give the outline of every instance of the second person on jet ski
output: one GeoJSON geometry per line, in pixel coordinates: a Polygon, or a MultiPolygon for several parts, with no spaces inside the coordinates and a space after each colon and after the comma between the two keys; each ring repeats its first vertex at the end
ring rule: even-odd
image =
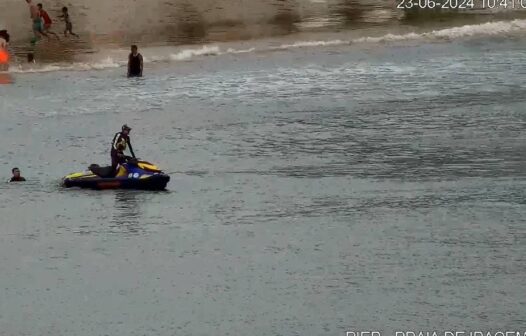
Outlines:
{"type": "Polygon", "coordinates": [[[114,137],[112,142],[111,155],[111,163],[114,176],[116,175],[117,171],[118,165],[126,162],[127,158],[124,154],[124,152],[128,146],[133,159],[136,158],[131,144],[129,135],[131,128],[126,124],[122,126],[121,132],[116,133],[114,137]]]}

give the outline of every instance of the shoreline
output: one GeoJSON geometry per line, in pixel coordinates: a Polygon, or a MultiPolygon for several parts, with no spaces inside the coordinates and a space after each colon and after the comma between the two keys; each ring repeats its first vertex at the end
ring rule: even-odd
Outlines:
{"type": "MultiPolygon", "coordinates": [[[[389,26],[371,26],[353,30],[306,32],[301,32],[289,35],[237,41],[212,41],[202,44],[171,45],[167,43],[159,43],[138,46],[144,57],[146,64],[190,61],[201,57],[274,52],[303,48],[313,48],[333,46],[362,46],[369,47],[386,43],[436,42],[497,36],[516,36],[526,30],[526,20],[515,19],[503,21],[483,21],[479,23],[456,26],[451,26],[447,23],[437,23],[419,27],[407,25],[389,26]]],[[[24,62],[26,49],[14,49],[15,61],[18,57],[22,61],[11,63],[9,73],[15,74],[60,71],[79,71],[102,70],[126,66],[128,47],[115,45],[105,50],[106,45],[80,48],[80,52],[74,49],[72,44],[68,44],[54,53],[53,51],[44,49],[41,44],[43,51],[34,53],[39,64],[29,66],[24,62]]],[[[48,46],[57,46],[57,42],[52,41],[48,46]]]]}

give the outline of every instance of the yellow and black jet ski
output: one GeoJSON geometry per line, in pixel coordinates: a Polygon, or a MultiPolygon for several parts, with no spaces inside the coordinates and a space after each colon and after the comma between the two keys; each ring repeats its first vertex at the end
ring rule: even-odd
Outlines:
{"type": "Polygon", "coordinates": [[[86,188],[99,190],[106,189],[127,189],[150,190],[164,190],[170,180],[170,177],[151,163],[144,161],[133,160],[120,165],[116,175],[112,176],[114,173],[110,167],[101,167],[97,165],[90,165],[89,171],[70,174],[63,178],[63,186],[67,188],[74,187],[86,188]]]}

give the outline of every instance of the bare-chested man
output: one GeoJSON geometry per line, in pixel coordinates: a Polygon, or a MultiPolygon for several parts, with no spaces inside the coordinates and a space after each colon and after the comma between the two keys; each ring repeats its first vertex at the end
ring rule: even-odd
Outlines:
{"type": "Polygon", "coordinates": [[[34,4],[33,5],[32,0],[26,0],[27,3],[29,7],[30,17],[31,18],[33,23],[32,28],[33,31],[35,36],[33,40],[31,41],[34,43],[43,36],[46,36],[49,40],[49,36],[43,30],[43,25],[42,21],[38,7],[34,4]]]}

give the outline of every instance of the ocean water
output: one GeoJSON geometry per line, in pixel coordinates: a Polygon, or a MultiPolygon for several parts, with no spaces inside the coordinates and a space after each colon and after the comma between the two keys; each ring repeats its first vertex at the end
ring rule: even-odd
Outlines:
{"type": "Polygon", "coordinates": [[[525,182],[525,56],[524,21],[517,19],[429,29],[402,30],[388,34],[341,31],[321,32],[246,41],[213,42],[202,45],[152,46],[142,50],[147,61],[144,79],[126,79],[122,62],[127,50],[118,48],[100,50],[82,60],[44,62],[33,66],[15,65],[1,79],[12,84],[0,85],[0,170],[7,180],[12,166],[19,166],[29,183],[0,185],[0,324],[3,335],[341,335],[350,330],[379,330],[388,335],[397,330],[458,331],[522,330],[526,322],[526,275],[525,182]],[[124,122],[132,126],[132,142],[139,157],[154,162],[173,176],[166,192],[90,191],[60,188],[60,177],[95,163],[108,164],[110,140],[124,122]]]}

